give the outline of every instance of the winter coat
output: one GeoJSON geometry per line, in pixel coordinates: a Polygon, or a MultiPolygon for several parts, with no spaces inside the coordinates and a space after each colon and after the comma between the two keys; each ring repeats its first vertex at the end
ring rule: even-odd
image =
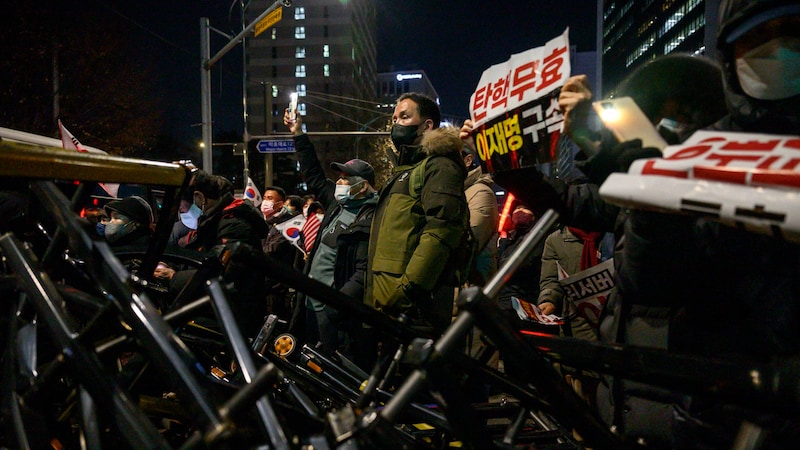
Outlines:
{"type": "MultiPolygon", "coordinates": [[[[233,283],[233,290],[227,293],[239,327],[245,336],[254,337],[266,314],[266,308],[263,296],[264,282],[264,271],[258,266],[258,257],[261,253],[261,240],[267,236],[269,229],[263,219],[263,215],[248,201],[234,199],[230,193],[221,198],[219,202],[207,210],[198,220],[198,228],[184,237],[187,249],[205,252],[209,257],[217,256],[221,248],[240,243],[229,262],[230,266],[225,274],[225,283],[233,283]]],[[[197,270],[184,270],[176,272],[170,283],[170,292],[176,296],[195,274],[197,270]]],[[[193,296],[199,296],[201,292],[196,292],[193,296]]]]}
{"type": "Polygon", "coordinates": [[[234,198],[231,194],[226,194],[215,205],[205,212],[198,220],[198,228],[189,232],[182,240],[181,245],[188,249],[207,252],[216,246],[236,242],[243,242],[255,248],[260,248],[262,239],[267,236],[269,229],[259,211],[249,202],[234,198]]]}
{"type": "MultiPolygon", "coordinates": [[[[335,242],[336,252],[333,287],[360,301],[364,294],[364,280],[366,271],[370,229],[378,196],[364,202],[356,214],[354,221],[338,234],[335,242]]],[[[308,255],[304,269],[305,275],[310,272],[312,262],[321,242],[324,237],[322,231],[326,229],[332,221],[336,219],[343,207],[334,197],[335,183],[326,177],[322,166],[318,158],[313,144],[306,134],[294,137],[296,152],[301,172],[309,190],[323,206],[325,213],[317,237],[308,255]]],[[[298,300],[299,305],[305,303],[298,300]]]]}
{"type": "Polygon", "coordinates": [[[598,340],[595,331],[583,317],[577,315],[574,305],[566,297],[563,287],[559,282],[558,268],[559,264],[567,274],[572,275],[581,271],[581,258],[584,244],[582,240],[576,236],[565,226],[551,233],[545,241],[541,262],[540,281],[540,293],[536,303],[540,305],[547,302],[552,303],[555,307],[556,314],[565,318],[569,326],[568,332],[570,336],[591,340],[598,340]]]}
{"type": "Polygon", "coordinates": [[[496,243],[499,214],[496,198],[493,187],[493,181],[491,176],[483,173],[481,167],[477,167],[469,171],[464,183],[466,200],[468,204],[470,217],[470,226],[474,235],[478,242],[477,248],[481,251],[477,257],[474,270],[470,277],[471,284],[484,285],[497,269],[497,247],[496,243]]]}
{"type": "Polygon", "coordinates": [[[365,302],[369,305],[393,314],[418,306],[425,318],[442,325],[448,323],[452,312],[453,290],[450,286],[455,286],[454,263],[451,259],[454,249],[461,243],[469,222],[469,214],[464,192],[465,168],[458,149],[432,145],[418,148],[415,164],[395,167],[391,178],[381,191],[371,230],[365,302]],[[424,178],[420,193],[416,198],[408,191],[411,171],[427,156],[432,156],[425,163],[424,178]],[[449,301],[446,293],[433,293],[443,287],[449,288],[449,301]],[[406,296],[409,285],[415,292],[414,299],[406,296]]]}

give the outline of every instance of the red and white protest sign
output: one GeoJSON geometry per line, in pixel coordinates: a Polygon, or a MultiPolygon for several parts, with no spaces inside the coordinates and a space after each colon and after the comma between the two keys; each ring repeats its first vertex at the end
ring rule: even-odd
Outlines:
{"type": "Polygon", "coordinates": [[[724,222],[767,234],[778,234],[791,240],[800,240],[800,136],[708,131],[698,131],[682,145],[666,147],[662,158],[639,159],[632,164],[627,174],[612,174],[601,187],[600,193],[607,201],[629,207],[701,214],[724,222]]]}
{"type": "Polygon", "coordinates": [[[470,115],[474,123],[475,139],[478,155],[488,172],[507,170],[552,161],[555,155],[555,148],[564,118],[558,109],[557,100],[560,89],[570,75],[568,27],[563,34],[542,46],[513,55],[506,62],[492,66],[484,72],[470,100],[470,115]]]}
{"type": "Polygon", "coordinates": [[[745,185],[800,189],[800,137],[746,133],[698,131],[682,145],[666,147],[662,157],[635,161],[629,170],[630,174],[656,175],[724,182],[745,185]]]}
{"type": "Polygon", "coordinates": [[[614,270],[613,259],[609,259],[592,267],[571,275],[566,273],[559,263],[559,281],[565,292],[565,297],[574,304],[577,314],[587,320],[590,325],[596,329],[599,325],[599,317],[602,310],[607,301],[607,297],[614,286],[614,270]]]}

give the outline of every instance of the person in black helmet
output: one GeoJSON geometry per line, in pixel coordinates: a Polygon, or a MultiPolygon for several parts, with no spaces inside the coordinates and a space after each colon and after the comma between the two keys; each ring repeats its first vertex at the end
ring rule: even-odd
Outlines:
{"type": "MultiPolygon", "coordinates": [[[[625,241],[618,255],[617,294],[609,299],[600,332],[602,340],[638,345],[662,347],[675,352],[736,361],[743,360],[767,364],[781,357],[800,353],[800,246],[780,238],[756,234],[699,217],[632,210],[625,224],[625,241]]],[[[718,37],[718,55],[722,70],[727,115],[709,127],[716,130],[798,135],[800,129],[800,4],[795,1],[757,0],[722,0],[720,7],[720,29],[718,37]]],[[[710,396],[693,395],[661,389],[659,401],[645,404],[635,398],[644,385],[616,379],[609,387],[605,401],[598,399],[598,404],[612,405],[606,416],[624,436],[661,448],[732,448],[737,435],[761,439],[762,448],[789,448],[800,438],[800,422],[784,416],[758,411],[710,396]],[[654,419],[654,412],[659,410],[660,418],[654,419]]]]}
{"type": "Polygon", "coordinates": [[[152,229],[154,220],[152,209],[146,200],[138,196],[131,196],[114,200],[105,205],[104,209],[109,218],[98,224],[98,233],[102,229],[106,239],[112,247],[133,246],[141,246],[146,247],[152,234],[152,229]]]}
{"type": "Polygon", "coordinates": [[[717,129],[782,134],[797,134],[800,129],[800,3],[790,0],[728,0],[721,3],[718,42],[718,57],[723,68],[726,99],[730,115],[717,125],[717,129]]]}

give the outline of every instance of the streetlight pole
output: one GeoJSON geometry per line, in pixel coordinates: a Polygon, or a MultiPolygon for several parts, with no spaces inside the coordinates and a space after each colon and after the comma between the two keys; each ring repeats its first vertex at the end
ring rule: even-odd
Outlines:
{"type": "MultiPolygon", "coordinates": [[[[212,120],[210,70],[223,56],[239,43],[243,41],[245,35],[251,32],[261,20],[273,11],[281,6],[288,7],[292,4],[292,0],[276,0],[270,7],[265,10],[236,36],[232,38],[218,30],[214,31],[228,38],[229,42],[214,56],[210,57],[210,27],[208,18],[201,18],[200,22],[201,26],[201,96],[203,151],[203,170],[212,174],[212,135],[211,128],[212,120]]],[[[245,125],[245,135],[247,134],[245,125]]]]}
{"type": "Polygon", "coordinates": [[[201,69],[201,82],[202,140],[203,144],[202,153],[202,169],[210,174],[213,173],[212,162],[212,132],[211,123],[212,119],[211,100],[211,91],[210,68],[206,68],[206,63],[210,57],[210,27],[208,18],[200,18],[201,36],[201,56],[202,60],[201,69]]]}

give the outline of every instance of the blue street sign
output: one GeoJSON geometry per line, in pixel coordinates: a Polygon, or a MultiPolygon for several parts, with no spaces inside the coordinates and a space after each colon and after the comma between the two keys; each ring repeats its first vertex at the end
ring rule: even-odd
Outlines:
{"type": "Polygon", "coordinates": [[[295,152],[294,142],[293,139],[266,139],[264,140],[259,140],[257,144],[257,150],[261,153],[291,153],[295,152]]]}

